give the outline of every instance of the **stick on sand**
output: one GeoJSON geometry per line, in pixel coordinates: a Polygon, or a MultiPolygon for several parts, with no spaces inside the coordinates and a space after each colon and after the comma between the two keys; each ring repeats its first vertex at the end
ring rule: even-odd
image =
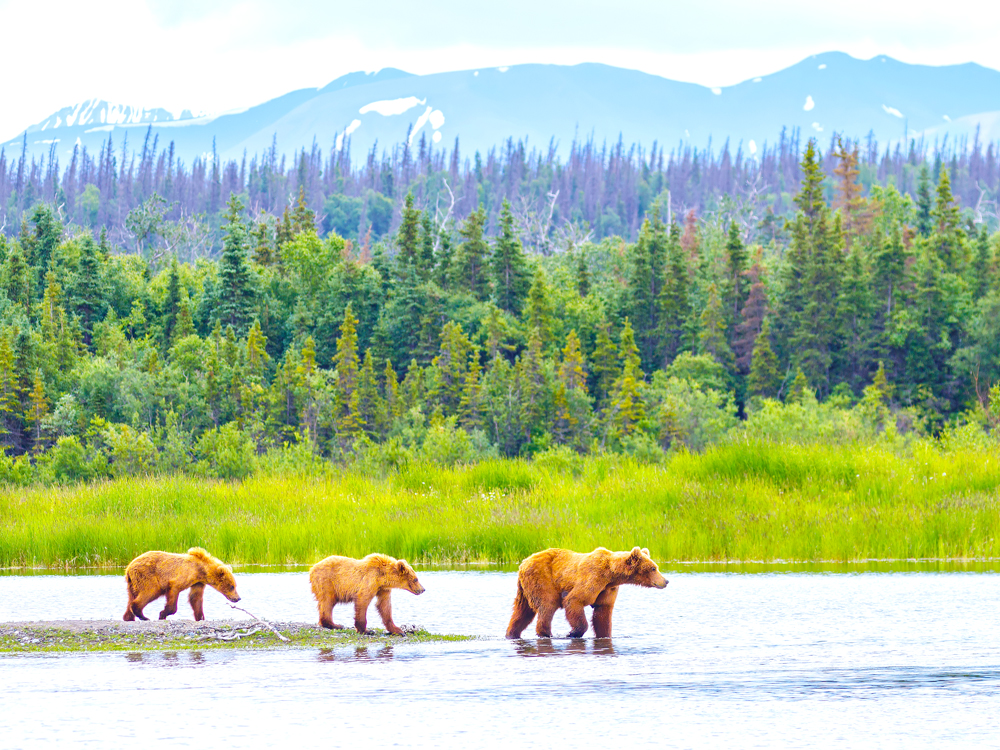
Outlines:
{"type": "Polygon", "coordinates": [[[283,635],[268,622],[256,616],[252,613],[245,609],[230,603],[231,608],[242,611],[250,616],[255,620],[259,622],[269,629],[283,642],[289,642],[289,639],[283,635]]]}

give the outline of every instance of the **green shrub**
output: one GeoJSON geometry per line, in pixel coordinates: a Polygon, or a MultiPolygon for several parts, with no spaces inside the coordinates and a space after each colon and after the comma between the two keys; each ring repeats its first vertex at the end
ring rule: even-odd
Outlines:
{"type": "Polygon", "coordinates": [[[76,436],[59,437],[56,443],[49,452],[49,470],[53,478],[59,482],[71,482],[84,480],[90,477],[91,473],[85,450],[80,441],[76,436]]]}
{"type": "Polygon", "coordinates": [[[130,476],[153,473],[156,467],[158,455],[155,446],[147,433],[137,431],[128,425],[122,424],[111,424],[106,427],[102,436],[109,449],[111,468],[111,472],[115,477],[130,476]]]}
{"type": "Polygon", "coordinates": [[[256,450],[252,440],[243,434],[235,422],[231,422],[205,433],[199,441],[197,450],[203,461],[203,469],[207,475],[225,479],[243,479],[254,471],[256,463],[256,450]]]}

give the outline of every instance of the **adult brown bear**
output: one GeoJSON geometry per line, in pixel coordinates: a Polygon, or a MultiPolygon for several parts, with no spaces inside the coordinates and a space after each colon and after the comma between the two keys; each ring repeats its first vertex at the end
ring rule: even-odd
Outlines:
{"type": "Polygon", "coordinates": [[[339,556],[330,556],[315,564],[310,570],[309,576],[312,589],[318,605],[320,626],[336,630],[343,627],[332,621],[332,609],[338,603],[355,603],[355,627],[359,633],[367,633],[367,610],[373,598],[377,600],[377,609],[388,633],[401,636],[404,632],[393,623],[391,608],[391,589],[396,588],[405,589],[418,596],[425,591],[412,568],[405,560],[397,560],[386,555],[375,553],[358,560],[339,556]]]}
{"type": "Polygon", "coordinates": [[[166,603],[158,618],[162,620],[177,612],[177,601],[181,592],[190,588],[189,601],[196,620],[204,620],[203,603],[204,588],[206,584],[216,589],[232,602],[240,602],[231,568],[199,547],[193,547],[185,555],[158,551],[149,551],[135,558],[128,566],[125,575],[128,594],[128,603],[123,619],[127,621],[148,619],[142,612],[148,603],[161,596],[166,596],[166,603]]]}
{"type": "Polygon", "coordinates": [[[592,622],[596,638],[611,637],[612,613],[619,585],[630,584],[663,589],[668,584],[646,549],[635,547],[629,552],[612,552],[604,548],[598,548],[587,554],[552,548],[531,555],[521,563],[518,573],[518,587],[506,638],[518,638],[537,613],[536,633],[540,637],[551,637],[552,617],[558,609],[563,608],[571,629],[569,637],[582,637],[588,628],[585,606],[593,606],[592,622]]]}

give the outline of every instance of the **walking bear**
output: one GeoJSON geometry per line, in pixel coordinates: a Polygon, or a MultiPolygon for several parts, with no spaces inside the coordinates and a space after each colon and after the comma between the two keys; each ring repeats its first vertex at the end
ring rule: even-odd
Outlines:
{"type": "Polygon", "coordinates": [[[588,628],[584,607],[593,606],[592,624],[596,638],[611,637],[612,613],[619,585],[632,584],[663,589],[668,583],[649,556],[648,550],[635,547],[629,552],[612,552],[601,547],[588,554],[576,553],[568,550],[552,548],[534,554],[525,559],[519,567],[517,592],[506,638],[517,638],[537,615],[536,632],[539,637],[551,637],[552,618],[557,609],[563,608],[571,629],[568,637],[581,638],[588,628]]]}
{"type": "Polygon", "coordinates": [[[148,603],[161,596],[166,596],[166,603],[158,618],[162,620],[177,612],[177,601],[181,592],[190,588],[188,599],[196,621],[204,620],[203,604],[204,588],[206,584],[216,589],[232,602],[240,601],[231,567],[227,566],[200,547],[193,547],[185,555],[158,551],[149,551],[135,558],[128,566],[125,573],[128,595],[128,603],[123,619],[128,621],[149,619],[142,612],[148,603]]]}
{"type": "Polygon", "coordinates": [[[412,568],[405,560],[398,560],[382,554],[371,554],[359,560],[338,556],[330,556],[315,564],[310,570],[309,577],[313,593],[317,601],[319,613],[319,623],[323,628],[338,629],[344,627],[332,621],[332,609],[336,604],[353,602],[355,606],[355,627],[359,633],[367,633],[367,610],[373,598],[377,601],[376,607],[387,631],[394,635],[402,635],[403,631],[393,623],[391,608],[391,588],[405,589],[418,596],[425,591],[412,568]]]}

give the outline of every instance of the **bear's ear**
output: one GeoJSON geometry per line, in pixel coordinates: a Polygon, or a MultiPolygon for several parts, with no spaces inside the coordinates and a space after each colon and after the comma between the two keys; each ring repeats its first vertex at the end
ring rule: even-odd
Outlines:
{"type": "Polygon", "coordinates": [[[650,555],[648,548],[642,548],[642,550],[641,551],[644,556],[649,557],[650,555]]]}
{"type": "Polygon", "coordinates": [[[397,567],[401,573],[405,573],[409,566],[406,560],[399,560],[397,563],[397,567]]]}
{"type": "Polygon", "coordinates": [[[641,560],[642,552],[639,547],[634,547],[626,560],[629,565],[635,565],[641,560]]]}

